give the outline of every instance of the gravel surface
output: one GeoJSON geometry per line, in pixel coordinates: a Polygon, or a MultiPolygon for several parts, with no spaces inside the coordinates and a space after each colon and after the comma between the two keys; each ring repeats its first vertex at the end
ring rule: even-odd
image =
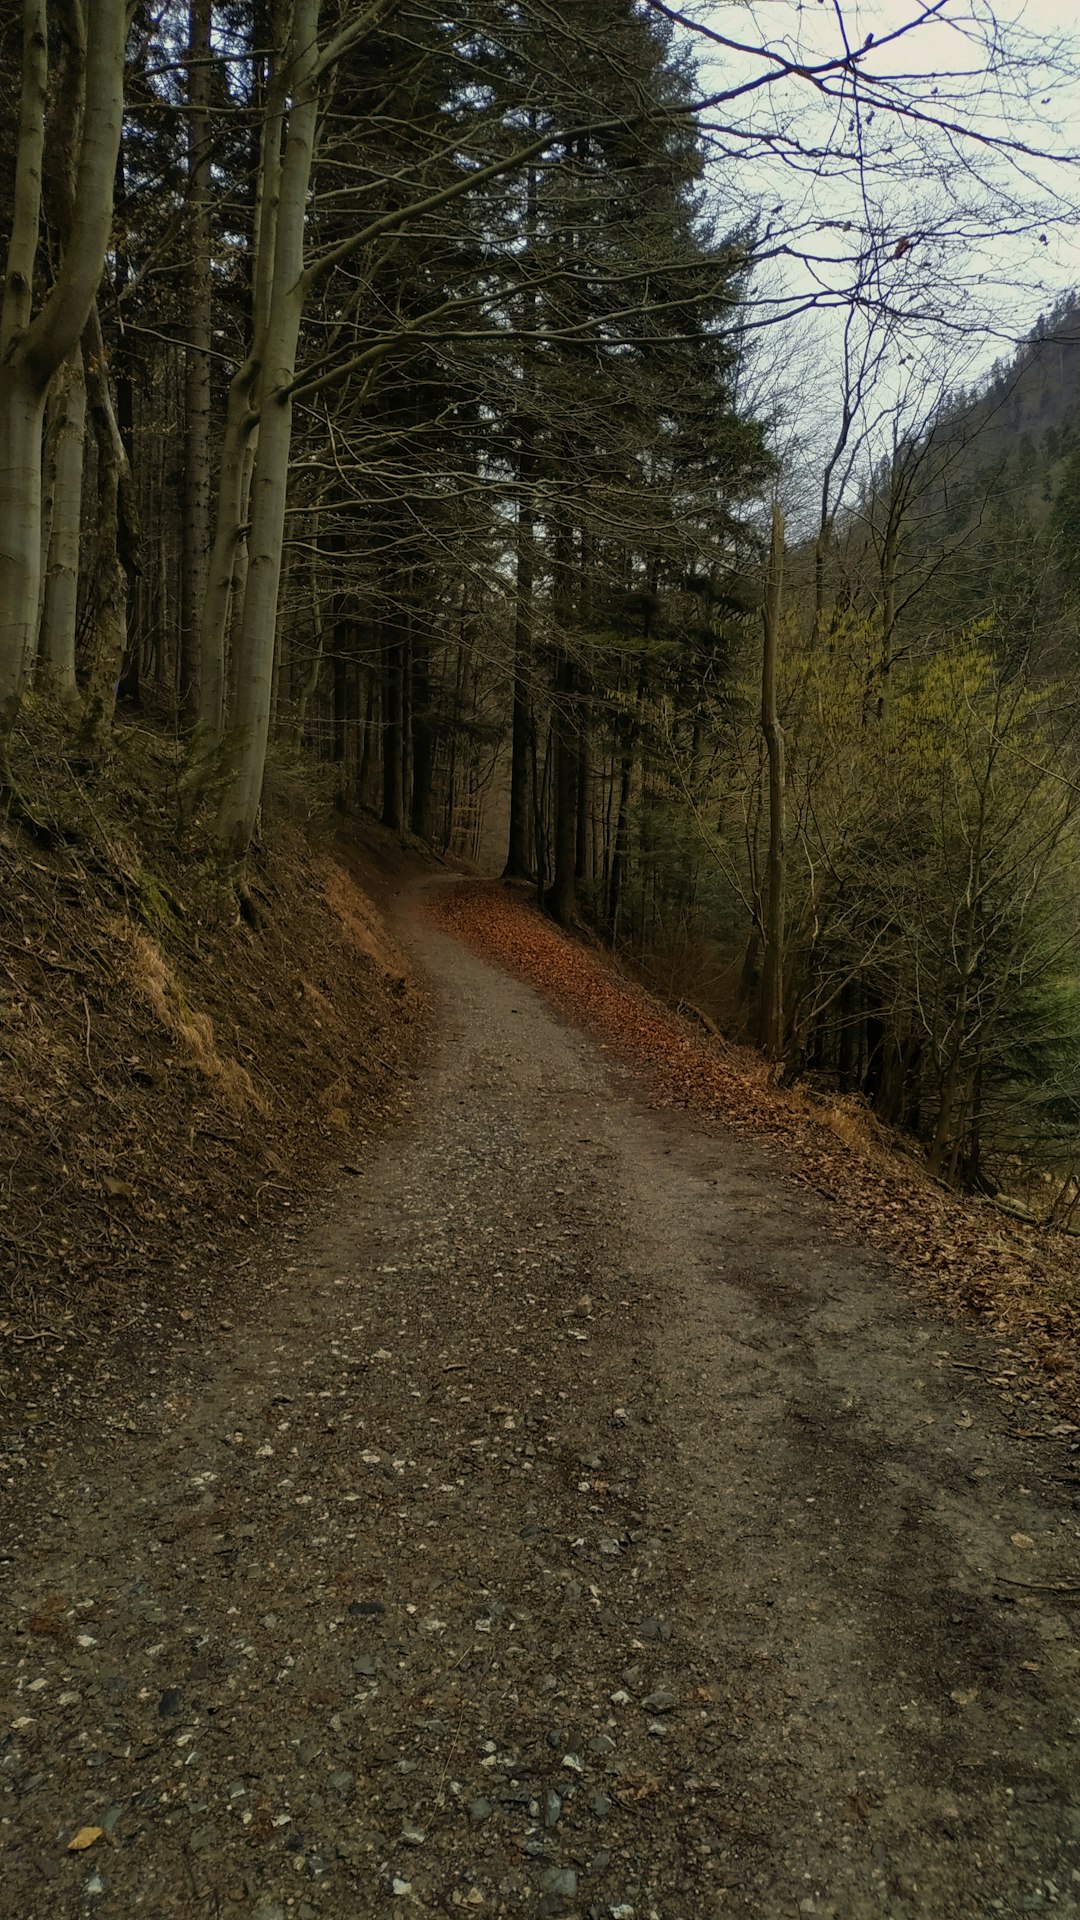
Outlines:
{"type": "Polygon", "coordinates": [[[921,1317],[882,1261],[834,1241],[825,1208],[786,1188],[752,1144],[701,1134],[687,1118],[651,1110],[629,1072],[546,1010],[532,994],[410,913],[412,946],[443,992],[443,1045],[418,1087],[415,1122],[362,1178],[348,1179],[251,1285],[246,1307],[189,1333],[186,1357],[139,1381],[100,1443],[32,1462],[21,1477],[18,1533],[0,1527],[9,1684],[0,1725],[0,1911],[27,1920],[219,1914],[290,1920],[471,1913],[675,1920],[823,1915],[866,1920],[1080,1912],[1077,1462],[1056,1443],[1014,1440],[982,1369],[1000,1365],[989,1342],[921,1317]]]}

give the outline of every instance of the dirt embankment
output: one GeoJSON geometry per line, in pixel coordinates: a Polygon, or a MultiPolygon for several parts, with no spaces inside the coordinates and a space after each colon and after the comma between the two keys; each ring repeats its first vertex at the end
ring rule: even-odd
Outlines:
{"type": "Polygon", "coordinates": [[[214,865],[205,836],[181,823],[172,743],[139,729],[122,738],[110,779],[93,786],[58,754],[41,770],[41,812],[54,826],[51,845],[9,822],[0,829],[0,1391],[32,1428],[48,1427],[61,1405],[69,1413],[92,1374],[107,1377],[153,1328],[164,1299],[194,1315],[201,1307],[228,1308],[232,1254],[259,1227],[294,1212],[328,1167],[362,1164],[366,1146],[408,1103],[407,1075],[425,1019],[425,1000],[364,885],[334,857],[330,837],[315,845],[294,795],[279,791],[250,871],[250,913],[242,917],[228,876],[214,865]]]}

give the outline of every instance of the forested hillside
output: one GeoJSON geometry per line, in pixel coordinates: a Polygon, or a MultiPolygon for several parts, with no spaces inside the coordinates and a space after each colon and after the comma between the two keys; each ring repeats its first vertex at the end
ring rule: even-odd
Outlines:
{"type": "MultiPolygon", "coordinates": [[[[585,925],[723,1028],[759,1039],[783,1073],[855,1092],[926,1144],[933,1170],[948,1181],[994,1185],[1014,1151],[1053,1171],[1055,1205],[1067,1212],[1077,1118],[1076,701],[1076,301],[1065,299],[989,378],[958,386],[941,339],[984,340],[961,276],[1011,194],[1014,241],[1044,242],[1064,204],[1048,180],[1059,155],[1050,124],[1023,202],[1012,123],[967,97],[963,70],[939,73],[932,94],[875,47],[727,39],[712,15],[606,0],[561,9],[484,0],[453,10],[413,4],[138,7],[29,1],[0,28],[0,214],[6,266],[0,333],[0,745],[13,852],[71,844],[124,777],[120,741],[146,729],[163,755],[178,858],[221,874],[249,920],[258,922],[259,819],[268,763],[290,767],[312,795],[526,884],[564,926],[585,925]],[[798,403],[769,382],[761,338],[795,359],[815,310],[831,315],[798,403]],[[826,197],[774,202],[770,166],[820,181],[820,124],[799,112],[834,114],[826,197]],[[962,193],[949,187],[949,153],[969,139],[984,157],[962,193]]],[[[1038,86],[1045,106],[1062,78],[1029,44],[1003,65],[1010,113],[1038,86]]]]}

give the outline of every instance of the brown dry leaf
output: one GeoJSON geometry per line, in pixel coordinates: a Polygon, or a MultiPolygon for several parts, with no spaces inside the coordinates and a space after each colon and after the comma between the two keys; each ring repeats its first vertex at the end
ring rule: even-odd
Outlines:
{"type": "Polygon", "coordinates": [[[918,1278],[925,1298],[959,1318],[979,1317],[988,1332],[1010,1339],[1010,1357],[1023,1360],[1068,1419],[1080,1419],[1080,1298],[1077,1293],[1074,1243],[1019,1221],[982,1218],[983,1210],[932,1185],[910,1151],[856,1102],[823,1099],[804,1088],[778,1088],[758,1055],[748,1048],[699,1035],[682,1017],[625,974],[612,958],[562,934],[537,909],[496,882],[462,882],[430,905],[431,915],[442,927],[537,988],[560,1012],[590,1029],[603,1050],[622,1057],[647,1074],[658,1107],[688,1109],[703,1125],[720,1125],[746,1137],[768,1137],[781,1148],[790,1178],[830,1200],[855,1237],[885,1251],[899,1267],[918,1278]]]}
{"type": "Polygon", "coordinates": [[[68,1843],[67,1850],[71,1852],[81,1852],[86,1850],[102,1837],[103,1829],[98,1826],[83,1826],[74,1835],[68,1843]]]}
{"type": "Polygon", "coordinates": [[[1030,1535],[1022,1532],[1014,1532],[1011,1536],[1011,1543],[1020,1550],[1034,1550],[1036,1543],[1030,1535]]]}
{"type": "Polygon", "coordinates": [[[973,1417],[968,1409],[964,1409],[956,1422],[957,1427],[967,1430],[974,1426],[973,1417]]]}
{"type": "Polygon", "coordinates": [[[626,1778],[615,1791],[615,1796],[623,1805],[638,1805],[655,1796],[660,1790],[660,1782],[655,1776],[645,1776],[640,1779],[626,1778]]]}

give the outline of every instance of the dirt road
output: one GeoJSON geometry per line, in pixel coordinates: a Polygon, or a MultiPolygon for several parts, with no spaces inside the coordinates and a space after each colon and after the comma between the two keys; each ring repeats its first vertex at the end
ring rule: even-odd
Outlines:
{"type": "Polygon", "coordinates": [[[0,1521],[8,1686],[0,1734],[0,1911],[27,1920],[252,1914],[256,1920],[348,1920],[456,1912],[630,1920],[963,1919],[996,1914],[1080,1914],[1080,1588],[1076,1460],[1053,1442],[1016,1440],[983,1373],[990,1347],[918,1313],[884,1265],[831,1239],[829,1219],[754,1152],[652,1110],[629,1073],[547,1011],[529,990],[417,922],[411,936],[443,995],[443,1044],[417,1089],[415,1126],[320,1205],[291,1244],[268,1252],[225,1322],[163,1324],[160,1372],[120,1389],[101,1443],[4,1469],[28,1518],[15,1538],[0,1521]]]}

